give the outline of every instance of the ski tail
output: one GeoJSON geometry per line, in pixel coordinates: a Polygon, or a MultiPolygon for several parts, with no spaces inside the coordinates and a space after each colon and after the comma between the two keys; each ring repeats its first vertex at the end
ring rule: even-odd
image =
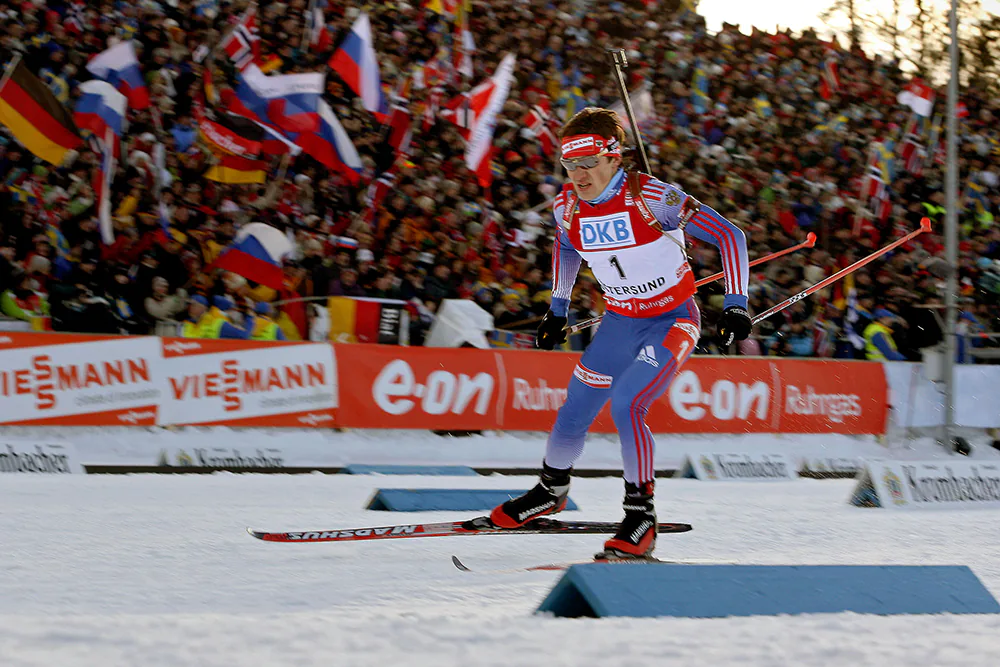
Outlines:
{"type": "MultiPolygon", "coordinates": [[[[518,528],[504,529],[496,527],[488,517],[478,517],[470,520],[461,521],[360,528],[283,532],[266,532],[247,528],[247,532],[253,537],[266,542],[293,543],[336,542],[388,539],[490,534],[614,534],[619,524],[612,522],[564,521],[547,518],[535,519],[518,528]]],[[[683,523],[660,523],[659,533],[675,533],[691,531],[692,525],[683,523]]]]}
{"type": "Polygon", "coordinates": [[[739,564],[735,561],[691,559],[670,559],[666,560],[651,557],[639,559],[603,560],[593,558],[559,562],[491,569],[478,569],[469,566],[457,556],[452,555],[452,564],[459,570],[466,573],[487,574],[508,574],[547,571],[564,571],[575,565],[599,563],[624,564],[622,565],[638,564],[702,565],[739,564]]]}

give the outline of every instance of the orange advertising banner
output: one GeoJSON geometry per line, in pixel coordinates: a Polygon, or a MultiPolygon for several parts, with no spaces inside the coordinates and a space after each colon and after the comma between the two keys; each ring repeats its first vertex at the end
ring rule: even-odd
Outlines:
{"type": "MultiPolygon", "coordinates": [[[[0,332],[0,425],[118,426],[183,425],[385,428],[444,430],[501,430],[548,431],[552,426],[580,354],[509,349],[413,348],[387,345],[180,339],[132,336],[91,336],[48,333],[0,332]]],[[[883,364],[874,362],[731,357],[691,357],[670,386],[650,410],[646,422],[657,433],[811,433],[884,434],[888,415],[888,388],[883,364]]],[[[607,406],[592,425],[595,432],[615,431],[607,406]]]]}
{"type": "MultiPolygon", "coordinates": [[[[566,388],[580,355],[576,353],[504,350],[409,348],[361,345],[337,346],[341,376],[353,389],[343,392],[337,425],[361,428],[405,428],[451,430],[549,430],[566,395],[566,388]]],[[[882,364],[869,362],[731,357],[693,357],[684,365],[670,387],[652,407],[646,420],[653,432],[696,433],[809,433],[884,434],[888,412],[886,381],[882,364]]],[[[606,405],[591,428],[596,432],[614,432],[614,425],[606,405]]]]}

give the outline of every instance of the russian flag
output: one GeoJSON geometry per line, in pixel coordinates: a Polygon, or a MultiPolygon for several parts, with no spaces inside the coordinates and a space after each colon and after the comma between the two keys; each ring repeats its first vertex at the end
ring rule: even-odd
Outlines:
{"type": "Polygon", "coordinates": [[[236,96],[243,108],[230,108],[234,112],[286,132],[317,132],[321,126],[318,111],[325,84],[324,75],[318,72],[267,76],[255,65],[251,65],[238,76],[236,96]]]}
{"type": "Polygon", "coordinates": [[[304,152],[329,168],[343,173],[353,185],[357,183],[364,168],[359,155],[349,137],[332,110],[326,102],[321,100],[319,104],[319,114],[320,122],[318,131],[288,135],[290,139],[302,148],[304,152]]]}
{"type": "Polygon", "coordinates": [[[387,103],[381,89],[380,75],[368,15],[362,12],[356,20],[350,32],[327,63],[362,100],[365,108],[374,114],[379,122],[384,122],[387,111],[387,103]]]}
{"type": "Polygon", "coordinates": [[[137,109],[144,109],[150,107],[150,98],[131,41],[123,41],[113,46],[91,59],[86,67],[94,76],[108,82],[127,97],[131,107],[137,109]]]}
{"type": "Polygon", "coordinates": [[[263,223],[252,223],[243,227],[238,231],[232,244],[226,248],[210,268],[219,268],[230,271],[253,281],[278,290],[283,289],[284,277],[282,266],[282,259],[293,252],[292,245],[284,233],[275,228],[263,223]]]}
{"type": "Polygon", "coordinates": [[[97,80],[90,80],[78,86],[81,94],[74,108],[74,121],[79,129],[90,131],[97,137],[105,138],[107,129],[111,131],[116,138],[122,137],[124,130],[127,101],[125,96],[119,92],[108,82],[97,80]]]}

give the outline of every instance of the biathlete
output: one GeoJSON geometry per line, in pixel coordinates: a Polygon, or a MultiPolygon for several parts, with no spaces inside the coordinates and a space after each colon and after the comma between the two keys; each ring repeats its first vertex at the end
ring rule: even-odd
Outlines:
{"type": "Polygon", "coordinates": [[[526,493],[493,509],[490,520],[500,528],[516,528],[540,516],[561,511],[566,503],[573,466],[583,452],[586,433],[602,407],[610,400],[611,413],[620,439],[625,487],[624,518],[614,536],[606,542],[597,559],[649,559],[655,547],[658,526],[654,502],[654,439],[644,420],[650,405],[664,393],[700,338],[700,314],[694,300],[694,277],[684,250],[684,233],[718,247],[724,269],[726,293],[718,331],[724,345],[747,338],[752,328],[747,306],[748,264],[745,234],[736,226],[676,187],[623,167],[621,154],[626,134],[615,111],[590,107],[575,114],[560,131],[561,161],[570,179],[554,201],[553,214],[556,228],[551,306],[537,329],[536,346],[547,351],[564,342],[570,296],[583,259],[601,285],[607,309],[597,333],[575,369],[548,440],[539,483],[526,493]]]}

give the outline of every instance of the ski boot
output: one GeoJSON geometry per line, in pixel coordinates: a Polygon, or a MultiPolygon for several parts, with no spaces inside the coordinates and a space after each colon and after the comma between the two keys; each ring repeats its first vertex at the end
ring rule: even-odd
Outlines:
{"type": "Polygon", "coordinates": [[[594,555],[596,560],[655,560],[652,555],[656,542],[658,526],[654,503],[654,482],[651,481],[638,485],[625,482],[626,489],[623,504],[625,515],[615,535],[604,544],[604,551],[594,555]]]}
{"type": "Polygon", "coordinates": [[[517,528],[538,517],[562,511],[566,506],[570,482],[571,469],[561,470],[550,467],[543,462],[543,469],[538,484],[521,496],[511,499],[493,509],[489,517],[495,526],[502,528],[517,528]]]}

